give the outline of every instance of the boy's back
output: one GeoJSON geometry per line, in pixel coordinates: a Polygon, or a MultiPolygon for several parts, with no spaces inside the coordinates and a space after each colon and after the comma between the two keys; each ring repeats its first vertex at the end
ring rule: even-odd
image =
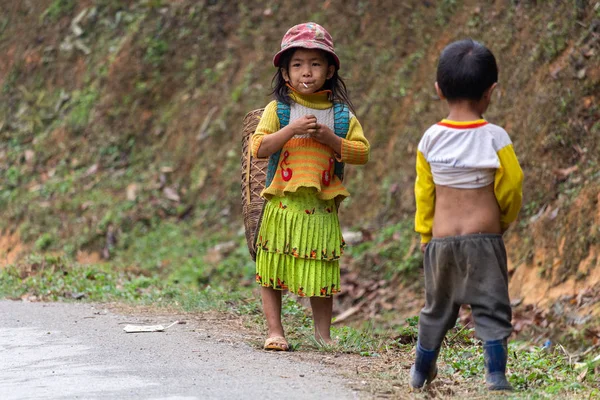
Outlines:
{"type": "Polygon", "coordinates": [[[429,173],[420,174],[417,184],[417,210],[428,209],[433,205],[434,213],[433,220],[424,218],[423,213],[416,213],[416,230],[426,237],[431,234],[437,237],[483,232],[492,233],[502,233],[515,217],[520,207],[520,184],[507,177],[519,176],[519,166],[513,154],[512,143],[507,133],[503,128],[481,119],[475,121],[459,122],[443,120],[429,128],[425,133],[419,144],[418,170],[425,172],[429,169],[429,173]],[[435,203],[430,195],[422,196],[421,193],[434,193],[435,203]]]}
{"type": "Polygon", "coordinates": [[[419,388],[437,376],[436,360],[445,334],[455,324],[461,304],[471,304],[476,334],[484,343],[487,385],[490,390],[512,390],[505,376],[507,353],[507,339],[512,332],[510,303],[508,292],[507,258],[502,234],[516,218],[521,205],[523,175],[507,132],[499,126],[488,123],[483,118],[497,84],[498,72],[494,56],[487,48],[469,39],[449,44],[442,52],[437,71],[436,91],[441,99],[448,102],[449,116],[426,131],[417,149],[415,195],[416,201],[415,230],[421,234],[421,248],[424,252],[424,265],[426,300],[419,319],[419,336],[416,351],[416,360],[410,371],[410,387],[419,388]]]}

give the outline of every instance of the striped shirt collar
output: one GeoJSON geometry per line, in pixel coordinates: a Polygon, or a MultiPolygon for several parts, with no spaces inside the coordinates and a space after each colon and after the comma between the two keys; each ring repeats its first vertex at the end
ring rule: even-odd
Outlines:
{"type": "Polygon", "coordinates": [[[482,119],[471,121],[455,121],[444,119],[436,125],[439,125],[455,129],[471,129],[480,127],[488,124],[487,120],[482,119]]]}
{"type": "Polygon", "coordinates": [[[328,99],[332,91],[325,90],[306,95],[307,94],[302,94],[295,90],[290,86],[288,84],[289,91],[289,95],[290,99],[299,104],[306,107],[316,109],[327,109],[332,107],[333,103],[328,99]]]}

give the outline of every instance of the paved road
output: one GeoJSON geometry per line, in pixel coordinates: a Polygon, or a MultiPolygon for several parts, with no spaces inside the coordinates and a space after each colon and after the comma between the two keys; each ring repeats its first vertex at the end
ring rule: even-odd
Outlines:
{"type": "MultiPolygon", "coordinates": [[[[174,325],[165,332],[126,334],[122,329],[126,322],[140,324],[141,317],[117,315],[103,309],[102,305],[48,303],[31,303],[0,301],[0,398],[4,400],[23,399],[160,399],[177,400],[208,399],[353,399],[358,396],[347,387],[343,379],[335,376],[324,366],[295,360],[288,354],[274,353],[257,350],[241,342],[225,343],[206,333],[201,322],[174,325]]],[[[171,321],[164,317],[152,323],[166,325],[171,321]]]]}

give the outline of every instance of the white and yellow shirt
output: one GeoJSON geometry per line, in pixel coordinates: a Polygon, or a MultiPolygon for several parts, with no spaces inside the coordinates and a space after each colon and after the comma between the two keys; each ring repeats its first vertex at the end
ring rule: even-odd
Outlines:
{"type": "Polygon", "coordinates": [[[507,132],[502,128],[483,120],[459,122],[444,119],[426,131],[418,146],[416,166],[417,176],[415,186],[416,207],[415,230],[421,234],[421,243],[427,243],[431,239],[435,204],[435,185],[464,189],[481,188],[494,182],[494,189],[501,213],[501,226],[504,231],[516,219],[522,203],[522,190],[523,174],[507,132]]]}

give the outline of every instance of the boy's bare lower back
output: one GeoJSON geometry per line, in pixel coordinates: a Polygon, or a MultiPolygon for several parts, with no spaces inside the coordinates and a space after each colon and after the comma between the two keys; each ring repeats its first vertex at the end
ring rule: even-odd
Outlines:
{"type": "Polygon", "coordinates": [[[490,185],[481,188],[471,189],[459,189],[436,185],[435,213],[433,227],[433,237],[442,237],[463,235],[477,233],[502,233],[500,225],[500,210],[494,192],[494,184],[490,185]]]}

